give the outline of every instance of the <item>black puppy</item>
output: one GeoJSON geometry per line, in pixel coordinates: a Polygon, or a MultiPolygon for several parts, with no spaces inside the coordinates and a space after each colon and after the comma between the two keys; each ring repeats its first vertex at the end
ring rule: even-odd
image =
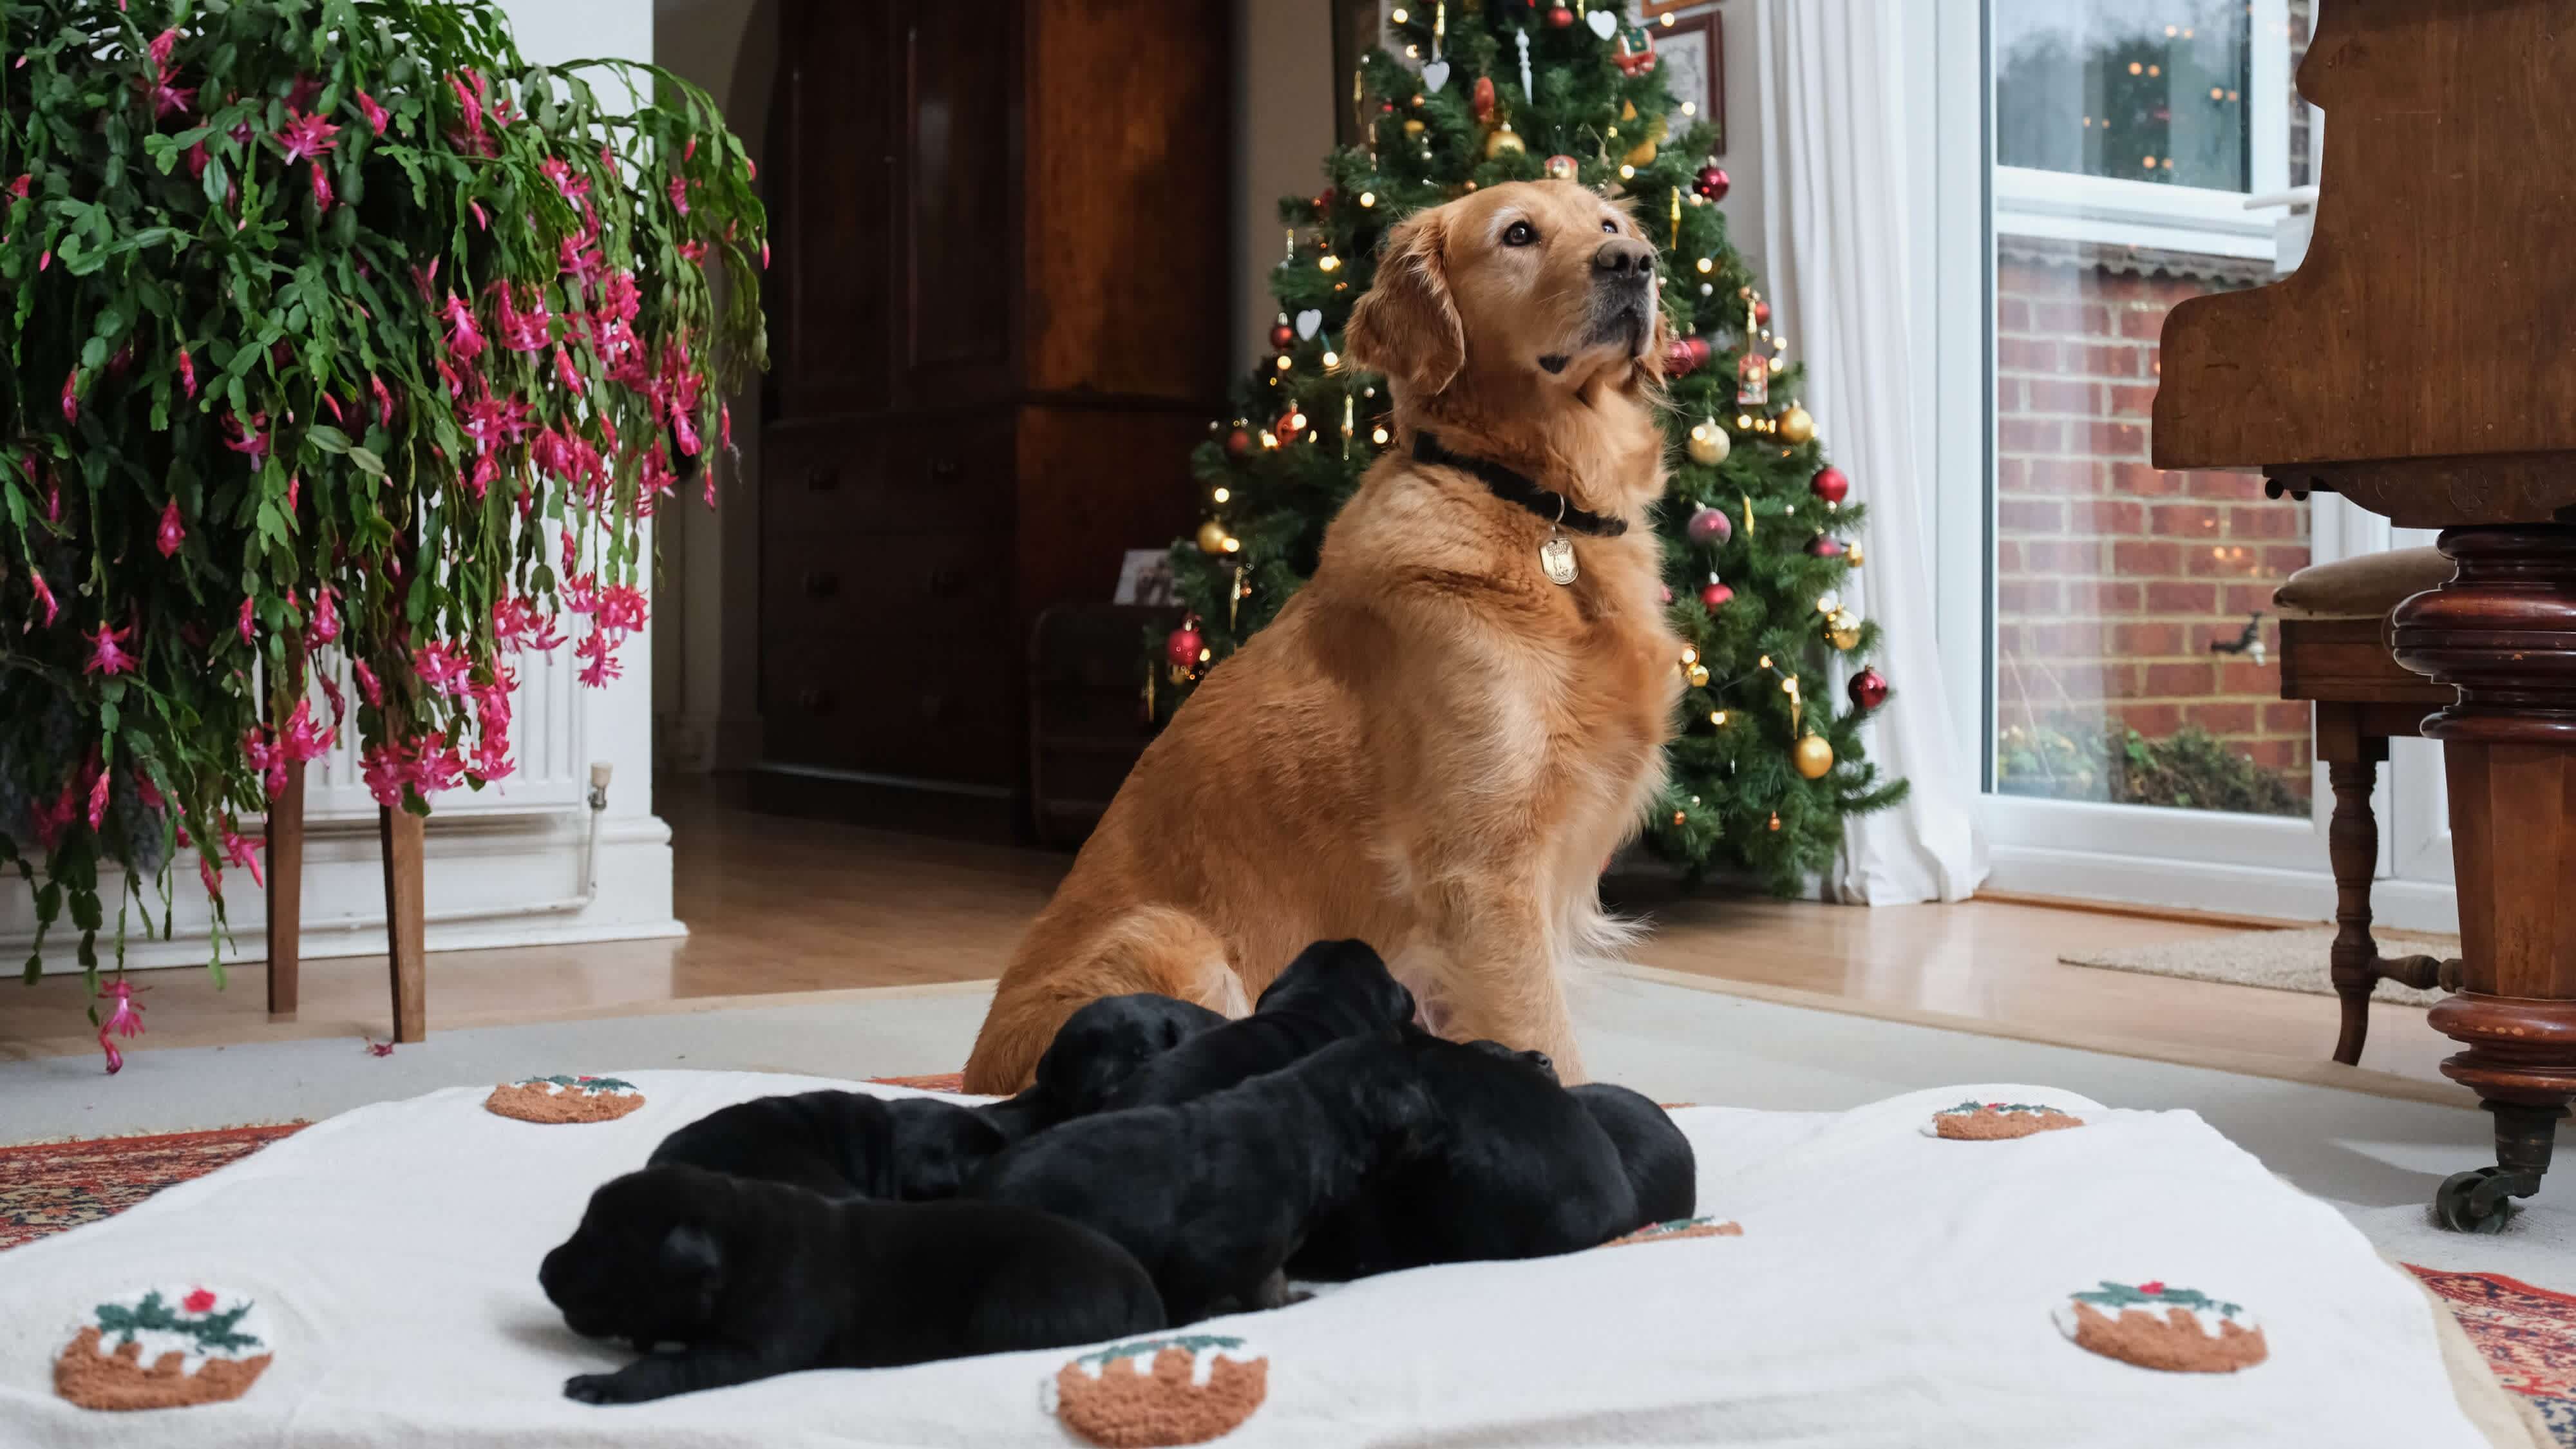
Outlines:
{"type": "Polygon", "coordinates": [[[1483,1042],[1462,1045],[1413,1031],[1400,1049],[1412,1061],[1432,1104],[1435,1125],[1408,1155],[1371,1179],[1364,1194],[1318,1221],[1287,1268],[1293,1277],[1338,1280],[1435,1263],[1538,1257],[1593,1247],[1636,1226],[1637,1203],[1615,1143],[1578,1100],[1559,1084],[1545,1055],[1483,1042]]]}
{"type": "Polygon", "coordinates": [[[1613,1084],[1593,1083],[1570,1088],[1570,1093],[1591,1115],[1614,1143],[1636,1200],[1636,1220],[1618,1229],[1621,1234],[1649,1225],[1690,1218],[1696,1211],[1696,1161],[1691,1142],[1660,1105],[1642,1094],[1613,1084]]]}
{"type": "Polygon", "coordinates": [[[1088,1228],[1022,1207],[968,1202],[909,1204],[830,1199],[799,1187],[668,1165],[626,1174],[595,1191],[578,1231],[544,1258],[539,1282],[575,1333],[631,1340],[646,1356],[616,1372],[574,1376],[563,1386],[566,1396],[593,1404],[633,1403],[811,1368],[889,1366],[997,1352],[1082,1344],[1161,1328],[1166,1320],[1151,1280],[1129,1253],[1088,1228]]]}
{"type": "Polygon", "coordinates": [[[1007,1150],[967,1184],[967,1196],[1043,1209],[1096,1228],[1135,1255],[1153,1277],[1173,1324],[1185,1324],[1226,1306],[1271,1307],[1285,1299],[1279,1271],[1315,1218],[1358,1193],[1369,1176],[1404,1154],[1408,1140],[1426,1129],[1431,1108],[1410,1053],[1392,1041],[1365,1038],[1333,1044],[1277,1072],[1176,1105],[1110,1111],[1066,1123],[1007,1150]]]}
{"type": "Polygon", "coordinates": [[[1097,999],[1076,1011],[1062,1026],[1035,1067],[1033,1084],[1015,1097],[977,1109],[1014,1142],[1066,1120],[1094,1112],[1144,1063],[1172,1049],[1188,1038],[1226,1023],[1228,1017],[1200,1005],[1151,992],[1097,999]]]}
{"type": "Polygon", "coordinates": [[[1319,941],[1305,948],[1261,994],[1251,1015],[1208,1028],[1140,1066],[1100,1104],[1102,1110],[1183,1103],[1290,1065],[1328,1045],[1350,1038],[1377,1036],[1391,1038],[1416,1012],[1412,993],[1392,977],[1378,953],[1362,941],[1319,941]]]}
{"type": "Polygon", "coordinates": [[[965,1177],[1009,1144],[1004,1130],[971,1108],[929,1098],[884,1099],[857,1092],[826,1090],[757,1099],[723,1108],[671,1134],[650,1155],[647,1166],[688,1165],[741,1177],[796,1184],[830,1196],[917,1201],[954,1196],[965,1177]]]}

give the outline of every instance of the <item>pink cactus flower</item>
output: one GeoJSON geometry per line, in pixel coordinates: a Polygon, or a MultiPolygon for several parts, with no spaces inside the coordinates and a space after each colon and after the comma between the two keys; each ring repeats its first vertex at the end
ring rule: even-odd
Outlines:
{"type": "Polygon", "coordinates": [[[384,694],[380,681],[372,669],[363,660],[352,660],[352,673],[370,707],[381,709],[384,703],[384,694]]]}
{"type": "Polygon", "coordinates": [[[487,214],[478,201],[470,199],[467,203],[467,209],[473,215],[479,230],[489,231],[489,223],[487,214]]]}
{"type": "Polygon", "coordinates": [[[49,628],[54,625],[59,615],[59,606],[42,572],[30,569],[29,574],[33,594],[44,610],[44,626],[49,628]]]}
{"type": "Polygon", "coordinates": [[[212,158],[202,141],[190,146],[183,155],[192,181],[200,181],[212,158]]]}
{"type": "Polygon", "coordinates": [[[255,471],[263,466],[270,447],[270,438],[264,430],[267,422],[266,413],[256,413],[246,424],[237,413],[227,415],[227,425],[233,436],[224,439],[224,447],[248,457],[255,471]]]}
{"type": "MultiPolygon", "coordinates": [[[[201,881],[208,896],[221,898],[221,874],[211,861],[201,856],[199,862],[201,881]]],[[[111,1061],[119,1061],[111,1048],[111,1061]]]]}
{"type": "Polygon", "coordinates": [[[586,381],[574,366],[566,348],[558,343],[554,349],[554,366],[559,385],[576,396],[586,392],[586,381]]]}
{"type": "Polygon", "coordinates": [[[252,769],[263,775],[268,799],[276,799],[285,791],[288,781],[288,757],[284,747],[270,738],[267,731],[258,726],[251,726],[243,736],[243,751],[245,759],[252,769]]]}
{"type": "Polygon", "coordinates": [[[8,183],[6,190],[12,197],[22,200],[26,199],[31,195],[32,173],[23,173],[8,183]]]}
{"type": "Polygon", "coordinates": [[[606,629],[596,628],[575,645],[575,656],[586,662],[579,674],[580,682],[587,687],[600,688],[621,675],[622,671],[615,657],[613,644],[606,629]]]}
{"type": "Polygon", "coordinates": [[[441,692],[453,695],[459,691],[470,672],[470,663],[452,646],[444,642],[433,642],[422,646],[415,651],[414,666],[424,684],[441,692]]]}
{"type": "Polygon", "coordinates": [[[134,657],[122,647],[122,641],[134,631],[130,624],[125,630],[110,629],[103,622],[100,629],[85,636],[92,641],[93,651],[84,668],[84,673],[94,673],[109,677],[137,671],[139,667],[134,657]]]}
{"type": "Polygon", "coordinates": [[[336,148],[336,135],[341,128],[321,115],[302,115],[294,104],[289,104],[286,114],[287,119],[275,136],[283,148],[285,162],[318,158],[336,148]]]}
{"type": "Polygon", "coordinates": [[[197,384],[191,354],[185,347],[178,349],[177,358],[178,369],[185,396],[191,400],[196,396],[197,384]]]}
{"type": "Polygon", "coordinates": [[[87,818],[90,829],[94,832],[102,827],[111,797],[111,775],[103,768],[91,784],[88,794],[88,809],[87,818]]]}
{"type": "Polygon", "coordinates": [[[315,644],[326,644],[336,640],[341,636],[342,629],[334,592],[326,587],[317,591],[314,607],[308,626],[308,640],[315,644]]]}
{"type": "Polygon", "coordinates": [[[327,212],[333,204],[334,194],[323,163],[317,160],[312,163],[310,170],[310,188],[318,214],[327,212]]]}
{"type": "Polygon", "coordinates": [[[690,210],[687,193],[687,183],[685,178],[674,176],[668,185],[668,194],[671,202],[678,213],[685,216],[690,210]]]}
{"type": "Polygon", "coordinates": [[[184,542],[185,530],[182,524],[177,502],[174,496],[166,505],[160,520],[156,536],[156,546],[165,558],[175,556],[184,542]]]}
{"type": "Polygon", "coordinates": [[[317,681],[331,707],[334,731],[345,722],[347,709],[345,696],[335,679],[326,674],[317,676],[317,681]]]}
{"type": "Polygon", "coordinates": [[[362,90],[355,90],[355,99],[374,135],[380,137],[384,134],[390,119],[388,112],[367,93],[362,90]]]}
{"type": "Polygon", "coordinates": [[[336,744],[336,734],[327,727],[319,726],[312,717],[309,698],[299,700],[283,731],[278,734],[276,747],[281,751],[285,760],[292,762],[305,762],[320,757],[336,744]]]}
{"type": "Polygon", "coordinates": [[[264,885],[257,847],[235,830],[228,827],[223,833],[222,848],[229,864],[248,868],[256,885],[264,885]]]}
{"type": "Polygon", "coordinates": [[[291,111],[309,107],[323,88],[323,83],[314,77],[299,73],[291,85],[286,104],[291,111]]]}
{"type": "Polygon", "coordinates": [[[255,599],[246,595],[239,608],[237,630],[240,639],[246,645],[254,643],[254,617],[255,599]]]}
{"type": "Polygon", "coordinates": [[[370,385],[378,404],[380,426],[390,427],[394,409],[393,402],[389,392],[379,377],[371,373],[369,379],[370,385]]]}
{"type": "Polygon", "coordinates": [[[470,360],[482,352],[484,341],[470,306],[450,292],[440,312],[447,326],[447,347],[451,354],[460,359],[470,360]]]}
{"type": "Polygon", "coordinates": [[[113,998],[115,1005],[99,1030],[98,1039],[106,1058],[106,1072],[112,1075],[120,1071],[123,1064],[123,1055],[111,1039],[112,1035],[130,1039],[144,1033],[145,1029],[141,1015],[144,1006],[133,999],[135,989],[121,976],[107,987],[105,994],[113,998]]]}
{"type": "Polygon", "coordinates": [[[133,778],[140,802],[146,810],[157,812],[164,808],[164,800],[150,777],[146,774],[136,773],[133,778]]]}
{"type": "Polygon", "coordinates": [[[61,392],[60,403],[62,415],[67,423],[77,423],[79,415],[79,403],[77,393],[79,378],[78,368],[74,368],[67,376],[61,392]]]}

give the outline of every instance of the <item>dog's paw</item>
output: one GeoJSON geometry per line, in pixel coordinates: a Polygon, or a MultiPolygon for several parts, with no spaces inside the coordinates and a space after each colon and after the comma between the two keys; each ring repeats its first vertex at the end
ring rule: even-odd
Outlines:
{"type": "Polygon", "coordinates": [[[565,1397],[580,1402],[596,1405],[626,1402],[616,1375],[607,1373],[593,1373],[573,1376],[565,1381],[563,1391],[565,1397]]]}

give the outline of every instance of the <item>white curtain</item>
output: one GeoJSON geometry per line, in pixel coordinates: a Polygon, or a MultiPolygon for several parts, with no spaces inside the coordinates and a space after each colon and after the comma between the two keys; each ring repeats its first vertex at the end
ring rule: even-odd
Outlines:
{"type": "Polygon", "coordinates": [[[1921,58],[1905,55],[1905,0],[1777,0],[1762,7],[1764,170],[1768,178],[1767,265],[1777,323],[1806,358],[1806,402],[1835,463],[1851,478],[1851,500],[1868,504],[1864,567],[1853,572],[1844,597],[1885,628],[1876,663],[1895,691],[1864,733],[1870,755],[1884,774],[1909,778],[1912,791],[1903,805],[1851,822],[1843,851],[1823,885],[1834,900],[1872,905],[1965,899],[1987,874],[1973,756],[1953,737],[1948,692],[1983,687],[1974,660],[1945,671],[1934,626],[1931,432],[1912,416],[1914,369],[1931,364],[1930,348],[1912,335],[1911,261],[1926,237],[1910,214],[1905,86],[1923,83],[1921,58]]]}

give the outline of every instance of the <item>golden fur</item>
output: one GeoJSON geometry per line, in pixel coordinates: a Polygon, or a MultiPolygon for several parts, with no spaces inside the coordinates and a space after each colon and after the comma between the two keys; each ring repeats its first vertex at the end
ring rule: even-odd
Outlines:
{"type": "Polygon", "coordinates": [[[1597,902],[1597,875],[1659,788],[1677,701],[1679,644],[1662,617],[1659,544],[1646,512],[1664,490],[1663,436],[1654,407],[1664,340],[1650,280],[1621,289],[1603,268],[1652,265],[1634,221],[1590,190],[1555,182],[1492,187],[1409,219],[1392,232],[1375,288],[1356,306],[1344,339],[1351,363],[1389,376],[1397,438],[1329,528],[1315,575],[1269,625],[1212,673],[1138,764],[1006,971],[965,1072],[969,1092],[1017,1091],[1064,1017],[1099,996],[1154,990],[1236,1014],[1313,939],[1359,937],[1378,947],[1444,1034],[1548,1051],[1569,1083],[1582,1077],[1561,981],[1569,964],[1620,936],[1597,902]],[[1568,588],[1547,581],[1537,558],[1550,524],[1459,471],[1416,463],[1409,446],[1425,427],[1455,453],[1498,460],[1630,527],[1618,538],[1573,535],[1581,576],[1568,588]]]}

